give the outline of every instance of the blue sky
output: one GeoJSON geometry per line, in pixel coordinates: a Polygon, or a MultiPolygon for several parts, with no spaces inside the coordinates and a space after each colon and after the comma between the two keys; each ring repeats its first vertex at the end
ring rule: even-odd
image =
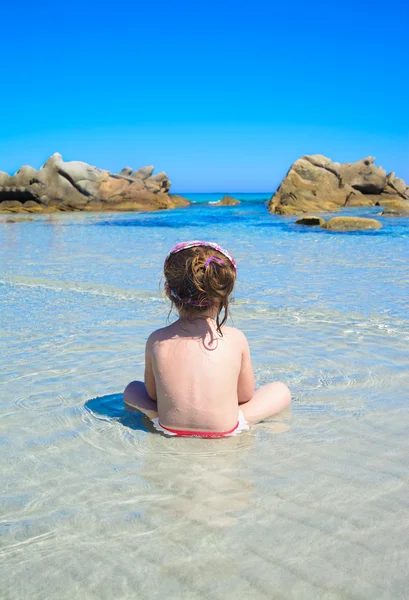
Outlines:
{"type": "Polygon", "coordinates": [[[0,170],[13,172],[24,163],[38,168],[55,151],[61,152],[65,160],[82,160],[116,172],[126,165],[136,168],[149,164],[166,171],[173,182],[173,191],[273,191],[293,161],[305,153],[321,153],[344,163],[375,154],[378,163],[409,181],[409,43],[408,38],[409,10],[403,0],[331,3],[255,1],[244,3],[230,1],[185,2],[177,1],[142,3],[135,2],[107,3],[73,0],[68,3],[43,2],[11,3],[2,7],[1,57],[5,57],[1,81],[0,108],[0,170]]]}

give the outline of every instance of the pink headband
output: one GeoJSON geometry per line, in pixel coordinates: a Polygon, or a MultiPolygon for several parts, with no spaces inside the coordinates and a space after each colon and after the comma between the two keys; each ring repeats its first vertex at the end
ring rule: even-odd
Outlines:
{"type": "Polygon", "coordinates": [[[188,248],[200,246],[209,247],[216,250],[228,258],[231,263],[236,271],[237,273],[237,266],[235,261],[231,254],[226,250],[216,243],[207,241],[202,241],[196,240],[194,241],[189,241],[180,243],[174,246],[167,256],[165,260],[164,266],[166,267],[167,262],[171,255],[175,254],[183,250],[188,248]]]}
{"type": "MultiPolygon", "coordinates": [[[[170,256],[186,249],[199,246],[209,247],[219,252],[229,259],[235,270],[237,273],[237,266],[235,260],[229,252],[217,244],[209,241],[197,241],[182,242],[174,246],[165,259],[164,268],[165,269],[170,256]]],[[[169,286],[168,282],[165,283],[168,290],[173,297],[182,303],[191,305],[192,306],[203,307],[210,306],[212,303],[205,299],[200,301],[192,297],[182,298],[169,286]]],[[[205,263],[205,267],[208,267],[209,263],[214,261],[218,264],[223,264],[223,261],[217,257],[210,256],[205,263]]]]}

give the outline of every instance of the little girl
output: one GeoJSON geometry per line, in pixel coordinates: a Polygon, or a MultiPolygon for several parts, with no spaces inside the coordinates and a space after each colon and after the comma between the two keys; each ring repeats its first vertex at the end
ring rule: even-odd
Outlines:
{"type": "Polygon", "coordinates": [[[175,323],[154,332],[149,336],[146,346],[144,382],[134,381],[127,386],[124,392],[124,403],[141,411],[151,419],[156,429],[168,435],[210,437],[223,437],[235,435],[252,424],[278,413],[290,405],[291,393],[287,386],[279,382],[269,383],[256,391],[248,343],[243,333],[237,329],[225,325],[228,315],[229,300],[233,290],[237,274],[236,264],[229,252],[215,243],[204,241],[192,241],[175,245],[164,262],[165,292],[179,314],[179,318],[175,323]]]}

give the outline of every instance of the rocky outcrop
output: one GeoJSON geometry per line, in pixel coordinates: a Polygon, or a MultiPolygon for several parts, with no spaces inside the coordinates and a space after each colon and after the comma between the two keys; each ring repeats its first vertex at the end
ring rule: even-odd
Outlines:
{"type": "Polygon", "coordinates": [[[294,162],[283,181],[269,202],[269,212],[285,215],[296,215],[314,212],[331,212],[336,211],[345,206],[370,206],[383,203],[392,200],[400,200],[409,199],[409,188],[402,179],[396,177],[394,173],[387,174],[382,167],[375,166],[375,157],[369,157],[353,163],[340,164],[322,155],[306,155],[294,162]]]}
{"type": "Polygon", "coordinates": [[[165,172],[153,175],[154,167],[150,166],[134,171],[128,166],[117,174],[91,166],[84,162],[74,161],[64,162],[60,154],[56,153],[48,159],[38,171],[29,166],[23,166],[12,176],[0,171],[0,212],[49,212],[82,210],[87,211],[147,211],[165,209],[188,205],[189,201],[179,196],[169,196],[171,184],[165,172]]]}
{"type": "Polygon", "coordinates": [[[334,217],[321,226],[325,229],[328,229],[332,231],[344,232],[347,231],[368,230],[372,229],[373,230],[380,229],[382,225],[379,221],[369,218],[352,217],[348,216],[343,217],[334,217]]]}
{"type": "Polygon", "coordinates": [[[237,205],[241,203],[240,200],[237,199],[228,195],[225,195],[222,199],[217,202],[213,202],[213,206],[233,206],[237,205]]]}

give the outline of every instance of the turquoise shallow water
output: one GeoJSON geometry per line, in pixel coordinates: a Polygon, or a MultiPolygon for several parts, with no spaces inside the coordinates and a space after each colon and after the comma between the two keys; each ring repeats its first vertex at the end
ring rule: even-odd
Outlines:
{"type": "MultiPolygon", "coordinates": [[[[384,228],[375,232],[340,234],[296,226],[293,219],[268,215],[263,195],[243,195],[244,202],[236,207],[212,207],[201,202],[220,199],[221,195],[191,195],[196,204],[187,209],[156,213],[94,215],[77,213],[36,217],[34,222],[0,223],[0,308],[1,312],[0,387],[1,508],[0,521],[0,597],[5,598],[211,598],[221,599],[288,598],[406,598],[409,580],[407,561],[408,518],[409,282],[409,220],[381,218],[384,228]],[[144,341],[151,330],[167,322],[168,308],[159,289],[163,259],[174,242],[195,237],[213,239],[229,248],[239,263],[239,277],[232,312],[233,321],[249,338],[258,384],[279,378],[290,384],[294,399],[292,412],[258,426],[239,437],[226,440],[173,440],[154,434],[138,414],[123,410],[120,392],[129,380],[142,377],[144,341]]],[[[352,209],[349,214],[372,215],[380,209],[352,209]]]]}

